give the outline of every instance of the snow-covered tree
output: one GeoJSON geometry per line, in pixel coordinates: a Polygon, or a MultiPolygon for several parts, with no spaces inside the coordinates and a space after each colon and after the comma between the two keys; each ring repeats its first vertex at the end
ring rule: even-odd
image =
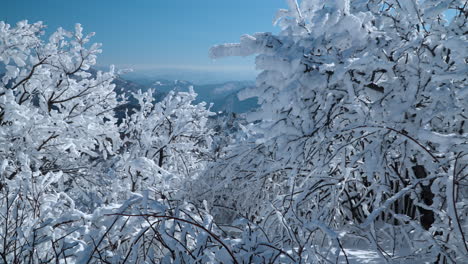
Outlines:
{"type": "Polygon", "coordinates": [[[93,34],[83,35],[81,25],[77,24],[74,33],[59,29],[51,35],[48,42],[44,43],[40,37],[43,25],[39,23],[31,24],[23,21],[12,27],[2,22],[0,26],[0,60],[6,70],[0,85],[0,110],[1,122],[8,124],[1,127],[0,134],[0,157],[2,161],[1,174],[4,182],[15,181],[19,177],[24,177],[23,172],[27,171],[44,175],[59,172],[64,173],[59,188],[62,192],[78,186],[83,187],[83,182],[89,181],[89,170],[95,167],[92,162],[114,154],[119,140],[113,109],[118,105],[111,81],[115,75],[113,69],[106,73],[99,72],[94,76],[87,72],[96,60],[96,55],[100,52],[98,44],[89,45],[89,41],[93,34]]]}
{"type": "Polygon", "coordinates": [[[356,242],[372,248],[388,261],[401,258],[454,263],[468,257],[467,232],[467,138],[466,108],[468,100],[467,85],[467,7],[465,1],[410,1],[288,0],[289,10],[279,10],[276,21],[281,27],[280,34],[262,33],[242,36],[240,43],[215,46],[210,51],[212,58],[257,54],[255,66],[263,72],[258,75],[256,88],[241,93],[242,98],[258,96],[261,108],[250,115],[250,122],[258,122],[252,129],[250,139],[240,143],[219,164],[218,169],[205,174],[208,179],[219,184],[207,190],[201,186],[200,191],[213,207],[223,206],[261,226],[270,240],[292,251],[295,259],[311,262],[334,258],[347,252],[342,248],[356,242]],[[327,251],[327,246],[338,250],[327,251]]]}
{"type": "Polygon", "coordinates": [[[184,181],[197,176],[209,154],[211,141],[211,131],[206,125],[207,119],[212,113],[202,104],[192,104],[196,96],[192,89],[187,92],[169,93],[162,102],[155,103],[151,92],[134,96],[140,101],[141,109],[117,125],[114,110],[125,103],[125,98],[117,100],[112,82],[115,76],[114,70],[104,73],[89,68],[96,64],[96,55],[100,52],[98,44],[88,44],[92,35],[83,35],[81,26],[77,24],[74,33],[59,29],[45,42],[41,39],[43,25],[39,23],[32,24],[22,21],[13,27],[0,21],[0,62],[5,70],[0,86],[0,263],[73,263],[120,262],[144,263],[148,260],[174,262],[198,259],[205,263],[234,254],[220,239],[208,213],[181,200],[169,199],[163,196],[169,190],[177,190],[184,187],[184,181]]]}
{"type": "Polygon", "coordinates": [[[160,191],[173,191],[182,188],[186,182],[197,177],[198,173],[205,168],[205,164],[210,158],[211,145],[213,133],[207,125],[208,119],[213,113],[206,108],[205,103],[192,104],[197,95],[191,87],[187,92],[169,92],[161,102],[155,102],[152,90],[142,93],[141,91],[132,95],[138,100],[140,109],[133,114],[127,117],[121,125],[121,132],[124,136],[124,143],[121,155],[118,156],[119,161],[115,169],[117,173],[127,180],[131,191],[141,190],[151,187],[155,187],[160,191]]]}
{"type": "Polygon", "coordinates": [[[118,104],[112,82],[115,74],[112,68],[110,72],[98,72],[94,77],[88,71],[96,62],[96,55],[100,53],[99,44],[88,44],[93,34],[83,35],[81,26],[77,24],[74,33],[59,29],[45,43],[41,37],[44,26],[40,23],[29,24],[24,20],[13,27],[0,21],[0,62],[6,71],[0,82],[0,175],[0,203],[1,209],[0,230],[0,257],[4,263],[16,263],[27,260],[33,263],[45,262],[52,254],[63,254],[68,246],[74,244],[75,237],[68,237],[67,232],[74,228],[64,224],[78,222],[83,213],[76,209],[89,210],[88,206],[94,201],[89,196],[100,183],[100,179],[94,175],[98,167],[97,163],[115,153],[119,146],[119,137],[113,110],[118,104]],[[46,250],[39,245],[45,242],[49,243],[46,250]]]}

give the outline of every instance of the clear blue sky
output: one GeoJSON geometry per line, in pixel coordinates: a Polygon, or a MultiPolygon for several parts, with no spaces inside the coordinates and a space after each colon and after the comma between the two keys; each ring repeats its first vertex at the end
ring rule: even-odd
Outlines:
{"type": "Polygon", "coordinates": [[[186,68],[240,70],[253,69],[253,58],[237,58],[214,61],[208,58],[208,50],[213,45],[228,42],[237,42],[242,34],[278,30],[272,26],[272,20],[277,10],[286,6],[285,0],[96,0],[5,0],[0,11],[0,19],[10,24],[14,24],[20,20],[26,19],[31,22],[42,21],[48,26],[47,32],[49,33],[61,26],[69,30],[73,29],[75,23],[81,23],[86,32],[97,32],[93,41],[103,43],[103,53],[98,59],[98,65],[114,64],[118,66],[131,66],[136,69],[157,68],[186,68]]]}

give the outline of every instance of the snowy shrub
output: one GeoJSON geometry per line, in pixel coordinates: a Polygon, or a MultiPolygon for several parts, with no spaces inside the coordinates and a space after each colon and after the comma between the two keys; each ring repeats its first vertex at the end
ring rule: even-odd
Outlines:
{"type": "Polygon", "coordinates": [[[207,124],[208,118],[214,114],[204,107],[206,103],[192,104],[197,95],[191,87],[188,92],[176,92],[172,91],[160,102],[154,102],[153,91],[143,93],[139,92],[133,95],[139,101],[140,109],[124,120],[120,127],[120,131],[123,135],[123,143],[122,152],[116,159],[118,160],[113,169],[117,175],[124,178],[118,183],[130,187],[131,192],[140,191],[150,188],[155,188],[162,192],[175,192],[183,188],[188,181],[198,177],[198,173],[205,168],[205,163],[210,159],[211,145],[213,133],[207,124]]]}
{"type": "Polygon", "coordinates": [[[0,21],[0,61],[6,70],[0,84],[0,216],[0,263],[71,263],[122,262],[143,263],[164,261],[169,262],[192,259],[191,250],[201,261],[226,257],[222,247],[204,254],[213,244],[222,244],[222,240],[209,236],[211,223],[208,214],[198,210],[185,213],[188,207],[187,203],[172,198],[188,179],[198,175],[209,155],[211,143],[211,131],[206,125],[207,119],[212,113],[202,104],[193,105],[196,95],[192,89],[187,92],[169,93],[162,102],[154,103],[151,93],[135,95],[141,103],[141,110],[126,118],[120,127],[115,123],[114,110],[126,101],[117,99],[112,82],[115,76],[113,67],[109,73],[96,72],[91,68],[96,62],[96,55],[100,52],[98,44],[88,44],[92,35],[83,35],[81,26],[77,25],[74,33],[59,29],[45,43],[41,38],[43,25],[39,23],[32,24],[22,21],[13,27],[0,21]],[[122,214],[144,215],[149,213],[158,217],[129,217],[122,214]],[[148,197],[149,193],[156,197],[160,202],[148,197]]]}
{"type": "Polygon", "coordinates": [[[96,63],[96,55],[100,52],[98,44],[88,44],[93,34],[83,35],[81,26],[77,24],[74,33],[59,29],[49,37],[48,42],[42,41],[40,37],[44,26],[40,23],[30,24],[23,20],[13,27],[0,21],[0,61],[6,70],[0,84],[0,120],[12,124],[0,128],[0,157],[1,163],[0,174],[4,183],[8,180],[14,180],[16,176],[29,170],[35,177],[42,178],[49,174],[61,173],[60,180],[55,183],[55,191],[66,192],[85,203],[93,201],[89,195],[93,190],[93,184],[100,181],[94,175],[99,162],[115,154],[120,140],[112,110],[118,105],[112,82],[115,75],[113,69],[108,73],[98,72],[93,76],[88,70],[96,63]]]}
{"type": "Polygon", "coordinates": [[[467,103],[466,4],[461,1],[336,1],[289,0],[289,10],[279,10],[276,21],[282,29],[278,35],[263,33],[242,36],[240,43],[215,46],[210,51],[212,58],[257,54],[256,65],[262,72],[257,76],[257,87],[241,93],[240,97],[258,96],[261,108],[250,115],[250,121],[259,123],[251,127],[250,137],[231,149],[206,176],[208,184],[219,183],[208,192],[202,181],[200,189],[201,199],[207,199],[213,208],[225,208],[219,218],[232,218],[233,212],[258,224],[273,238],[289,246],[298,257],[311,251],[306,262],[314,262],[313,256],[330,260],[335,257],[323,253],[327,247],[340,248],[345,255],[344,246],[364,245],[374,249],[388,262],[402,258],[444,262],[455,262],[467,258],[466,230],[467,224],[467,157],[466,108],[467,103]]]}

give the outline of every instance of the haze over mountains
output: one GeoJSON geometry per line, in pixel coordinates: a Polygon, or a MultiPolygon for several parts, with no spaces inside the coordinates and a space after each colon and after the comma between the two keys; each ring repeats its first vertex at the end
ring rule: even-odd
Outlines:
{"type": "MultiPolygon", "coordinates": [[[[116,68],[124,69],[127,68],[134,70],[125,74],[121,77],[130,80],[155,79],[156,78],[168,80],[185,80],[200,85],[222,83],[230,81],[249,80],[255,80],[258,73],[253,68],[243,67],[230,67],[221,65],[206,67],[205,68],[190,66],[183,67],[179,65],[176,69],[175,66],[169,66],[166,68],[148,66],[148,69],[138,65],[125,67],[125,65],[121,65],[116,68]]],[[[109,67],[103,67],[102,70],[107,70],[109,67]]]]}
{"type": "MultiPolygon", "coordinates": [[[[208,105],[212,103],[211,110],[215,112],[226,112],[243,113],[248,111],[257,107],[257,98],[252,98],[240,101],[237,96],[239,92],[254,85],[254,81],[230,81],[218,83],[206,84],[196,84],[189,81],[181,80],[173,80],[163,79],[156,76],[150,77],[132,74],[128,74],[115,79],[116,89],[119,93],[124,92],[128,95],[139,90],[146,91],[150,89],[155,89],[155,97],[157,101],[161,100],[170,90],[181,91],[188,91],[189,87],[193,86],[195,91],[198,95],[195,103],[205,101],[208,105]]],[[[131,100],[130,100],[130,104],[137,104],[131,100]]]]}

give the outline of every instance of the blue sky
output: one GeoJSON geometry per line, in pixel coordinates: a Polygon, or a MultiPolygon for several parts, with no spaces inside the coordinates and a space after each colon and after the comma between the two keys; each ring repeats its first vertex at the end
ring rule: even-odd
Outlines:
{"type": "Polygon", "coordinates": [[[75,23],[81,23],[87,32],[97,32],[93,41],[103,43],[103,53],[98,59],[98,64],[103,65],[114,64],[121,67],[132,67],[136,69],[175,68],[206,70],[253,71],[253,58],[231,58],[215,61],[208,58],[208,49],[213,45],[228,42],[237,42],[242,34],[278,30],[272,26],[272,20],[277,10],[286,6],[284,0],[132,0],[81,0],[77,1],[53,0],[7,0],[0,10],[0,19],[12,25],[20,20],[26,19],[31,22],[42,21],[48,26],[47,33],[61,26],[69,30],[73,29],[75,23]]]}

